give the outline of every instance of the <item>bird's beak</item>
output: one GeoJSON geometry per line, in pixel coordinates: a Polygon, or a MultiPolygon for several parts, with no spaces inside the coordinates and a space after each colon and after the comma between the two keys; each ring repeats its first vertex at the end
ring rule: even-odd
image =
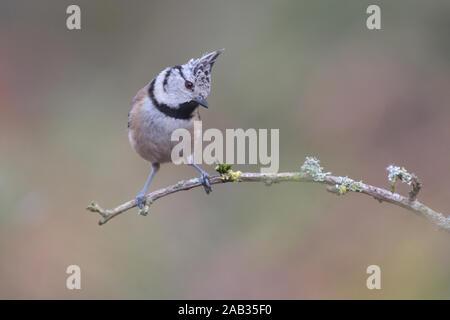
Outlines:
{"type": "Polygon", "coordinates": [[[205,99],[201,97],[198,97],[193,100],[195,101],[201,105],[206,108],[209,108],[209,105],[205,99]]]}

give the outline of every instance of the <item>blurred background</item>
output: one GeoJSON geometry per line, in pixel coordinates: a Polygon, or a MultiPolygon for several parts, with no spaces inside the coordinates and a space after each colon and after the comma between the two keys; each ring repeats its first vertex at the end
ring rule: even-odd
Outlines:
{"type": "MultiPolygon", "coordinates": [[[[424,185],[418,199],[438,211],[448,213],[450,206],[450,41],[450,2],[443,1],[255,1],[45,1],[3,0],[0,5],[0,298],[135,299],[351,299],[450,299],[450,236],[408,211],[355,193],[338,198],[317,184],[231,184],[216,186],[209,197],[200,188],[161,199],[152,206],[148,217],[140,217],[134,209],[98,227],[99,216],[84,209],[93,199],[108,209],[135,197],[147,178],[149,166],[130,149],[127,134],[127,115],[133,95],[166,66],[180,64],[209,50],[227,48],[214,67],[209,109],[202,112],[203,128],[280,128],[280,171],[298,171],[306,155],[318,156],[327,171],[388,188],[386,166],[393,163],[418,174],[424,185]],[[372,32],[366,28],[366,8],[371,3],[380,5],[382,30],[372,32]],[[66,7],[74,2],[81,7],[81,31],[66,30],[66,7]],[[366,289],[366,267],[373,264],[381,266],[382,291],[366,289]],[[81,290],[66,290],[66,268],[73,263],[81,267],[81,290]]],[[[164,165],[149,188],[153,190],[198,175],[192,168],[164,165]]],[[[233,166],[241,170],[258,170],[258,166],[233,166]]],[[[397,190],[405,195],[409,188],[398,186],[397,190]]]]}

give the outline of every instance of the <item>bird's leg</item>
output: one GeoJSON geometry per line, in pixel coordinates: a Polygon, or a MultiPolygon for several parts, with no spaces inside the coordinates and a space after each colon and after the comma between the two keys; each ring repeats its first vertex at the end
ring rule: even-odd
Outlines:
{"type": "Polygon", "coordinates": [[[204,187],[206,193],[209,194],[212,190],[209,180],[209,176],[207,172],[202,169],[197,165],[194,163],[189,163],[200,172],[200,180],[202,184],[204,187]]]}
{"type": "Polygon", "coordinates": [[[159,163],[153,163],[152,166],[152,170],[147,180],[143,189],[139,193],[136,197],[136,203],[139,208],[142,209],[144,205],[144,203],[143,201],[146,194],[151,181],[156,173],[159,169],[160,166],[159,163]]]}

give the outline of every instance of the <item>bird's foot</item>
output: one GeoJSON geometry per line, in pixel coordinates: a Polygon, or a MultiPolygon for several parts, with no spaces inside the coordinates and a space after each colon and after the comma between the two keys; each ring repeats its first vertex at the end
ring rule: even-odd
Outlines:
{"type": "Polygon", "coordinates": [[[210,178],[209,175],[205,172],[201,172],[200,179],[200,181],[204,188],[206,193],[209,194],[212,190],[209,179],[210,178]]]}
{"type": "Polygon", "coordinates": [[[144,205],[145,193],[141,192],[136,196],[136,205],[140,208],[138,209],[143,209],[144,205]]]}

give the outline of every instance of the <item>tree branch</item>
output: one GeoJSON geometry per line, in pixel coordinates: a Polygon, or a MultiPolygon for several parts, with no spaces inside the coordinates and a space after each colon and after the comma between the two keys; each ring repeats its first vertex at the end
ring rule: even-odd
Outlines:
{"type": "MultiPolygon", "coordinates": [[[[271,174],[257,173],[249,173],[233,172],[230,165],[225,172],[222,167],[222,174],[210,177],[210,185],[234,182],[263,182],[267,184],[282,182],[309,182],[327,185],[327,190],[336,194],[342,195],[350,191],[368,195],[381,202],[387,202],[409,210],[425,218],[438,227],[450,232],[450,217],[446,217],[442,214],[433,210],[416,199],[419,189],[416,184],[413,184],[413,196],[406,197],[394,192],[381,188],[360,182],[357,182],[347,177],[334,176],[329,173],[323,173],[320,163],[317,159],[308,157],[305,162],[300,172],[291,172],[271,174]]],[[[154,191],[146,195],[145,207],[139,210],[139,214],[143,215],[147,215],[150,205],[159,199],[174,193],[202,186],[198,178],[192,178],[192,179],[180,181],[174,185],[154,191]]],[[[92,202],[87,208],[89,211],[98,213],[101,217],[98,225],[102,225],[117,216],[136,206],[136,202],[134,199],[120,205],[113,209],[107,210],[100,207],[96,202],[92,202]]],[[[396,172],[392,172],[389,168],[400,168],[391,166],[387,168],[390,173],[389,180],[394,183],[397,178],[401,180],[406,176],[406,171],[403,167],[402,170],[396,177],[396,172]]]]}

